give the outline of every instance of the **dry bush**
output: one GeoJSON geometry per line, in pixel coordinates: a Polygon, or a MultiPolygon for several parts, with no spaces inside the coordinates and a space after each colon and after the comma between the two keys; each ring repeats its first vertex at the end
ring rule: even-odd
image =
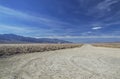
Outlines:
{"type": "Polygon", "coordinates": [[[93,46],[100,47],[105,47],[116,48],[120,48],[120,43],[101,43],[97,44],[93,44],[93,46]]]}
{"type": "Polygon", "coordinates": [[[0,56],[7,56],[16,54],[27,53],[40,52],[49,51],[62,49],[71,48],[82,46],[82,44],[0,44],[0,56]]]}

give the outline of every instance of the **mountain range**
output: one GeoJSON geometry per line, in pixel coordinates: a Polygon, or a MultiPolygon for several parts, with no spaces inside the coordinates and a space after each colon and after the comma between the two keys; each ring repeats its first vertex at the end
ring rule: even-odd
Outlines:
{"type": "Polygon", "coordinates": [[[0,34],[0,43],[71,43],[71,42],[63,40],[57,39],[43,38],[38,38],[26,37],[14,34],[0,34]]]}

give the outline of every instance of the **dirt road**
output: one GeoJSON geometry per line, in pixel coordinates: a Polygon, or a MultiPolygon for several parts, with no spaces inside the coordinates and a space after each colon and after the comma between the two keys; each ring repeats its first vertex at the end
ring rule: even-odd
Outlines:
{"type": "Polygon", "coordinates": [[[94,47],[90,45],[85,45],[80,48],[76,48],[70,49],[60,50],[47,52],[39,53],[35,53],[23,55],[17,55],[12,57],[6,58],[1,58],[0,61],[0,79],[120,79],[120,49],[113,48],[95,47],[94,47]]]}

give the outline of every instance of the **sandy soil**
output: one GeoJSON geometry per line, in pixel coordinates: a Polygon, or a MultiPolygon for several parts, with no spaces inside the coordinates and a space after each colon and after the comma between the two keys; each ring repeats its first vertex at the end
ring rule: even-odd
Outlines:
{"type": "Polygon", "coordinates": [[[120,49],[112,48],[98,47],[94,47],[90,45],[85,45],[80,48],[67,49],[54,51],[39,53],[35,53],[19,55],[14,56],[7,58],[1,58],[0,61],[0,79],[120,79],[120,49]]]}

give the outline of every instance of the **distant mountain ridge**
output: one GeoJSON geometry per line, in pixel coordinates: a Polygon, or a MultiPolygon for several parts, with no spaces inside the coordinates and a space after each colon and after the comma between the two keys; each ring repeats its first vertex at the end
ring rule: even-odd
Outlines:
{"type": "Polygon", "coordinates": [[[42,38],[38,38],[26,37],[18,35],[12,34],[0,34],[0,43],[71,43],[71,42],[63,40],[56,39],[42,38]]]}

